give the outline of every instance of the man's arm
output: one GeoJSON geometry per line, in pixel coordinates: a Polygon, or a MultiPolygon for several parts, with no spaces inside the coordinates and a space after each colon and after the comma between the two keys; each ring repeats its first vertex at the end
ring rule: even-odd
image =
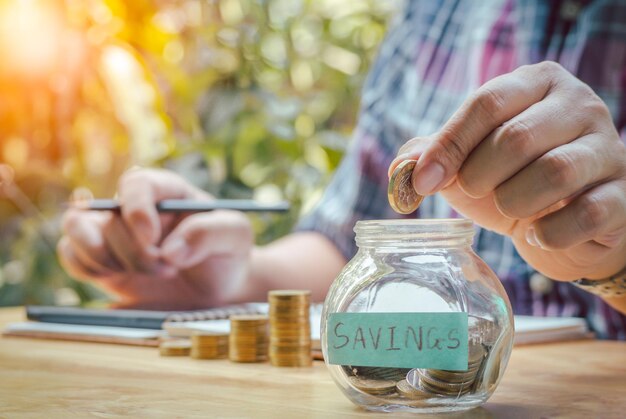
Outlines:
{"type": "Polygon", "coordinates": [[[313,301],[323,301],[330,285],[346,263],[345,259],[333,243],[320,233],[312,232],[297,232],[262,247],[257,247],[252,251],[251,260],[250,285],[242,293],[240,297],[241,301],[264,301],[267,297],[267,291],[273,289],[311,289],[313,301]]]}

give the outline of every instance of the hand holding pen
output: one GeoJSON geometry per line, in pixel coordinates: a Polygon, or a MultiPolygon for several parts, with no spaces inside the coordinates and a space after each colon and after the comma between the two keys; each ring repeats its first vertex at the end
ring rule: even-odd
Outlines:
{"type": "Polygon", "coordinates": [[[121,297],[120,305],[148,308],[206,307],[245,298],[245,295],[232,296],[233,291],[247,288],[249,266],[254,257],[254,237],[250,221],[241,211],[286,211],[289,205],[283,203],[267,206],[249,201],[221,201],[196,188],[176,174],[162,170],[141,170],[128,171],[121,179],[118,192],[119,201],[99,201],[87,202],[77,208],[69,208],[65,215],[63,225],[64,235],[57,246],[60,260],[69,273],[79,279],[96,282],[121,297]],[[168,302],[167,307],[162,306],[163,300],[168,302]]]}

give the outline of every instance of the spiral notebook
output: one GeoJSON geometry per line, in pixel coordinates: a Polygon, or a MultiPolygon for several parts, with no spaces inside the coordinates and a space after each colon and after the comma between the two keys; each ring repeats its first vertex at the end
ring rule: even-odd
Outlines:
{"type": "Polygon", "coordinates": [[[2,336],[24,337],[63,340],[83,341],[148,346],[157,346],[160,337],[164,336],[163,324],[186,324],[190,322],[222,321],[228,323],[226,320],[232,315],[243,314],[263,314],[268,312],[267,304],[259,303],[249,303],[205,310],[191,311],[165,311],[90,309],[74,307],[42,306],[26,306],[26,312],[27,322],[17,322],[8,324],[3,331],[2,336]]]}

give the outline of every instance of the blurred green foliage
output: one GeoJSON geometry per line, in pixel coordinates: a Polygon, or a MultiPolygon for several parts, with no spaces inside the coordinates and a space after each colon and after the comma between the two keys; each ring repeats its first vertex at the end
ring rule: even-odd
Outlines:
{"type": "Polygon", "coordinates": [[[169,167],[218,197],[292,201],[293,209],[288,216],[255,216],[254,223],[261,244],[288,232],[301,213],[310,208],[321,194],[346,147],[357,111],[360,88],[396,1],[354,0],[48,0],[26,2],[5,0],[0,6],[0,132],[0,305],[67,303],[90,300],[101,296],[95,288],[69,279],[59,266],[53,249],[59,236],[62,204],[73,194],[107,197],[113,196],[119,175],[132,165],[169,167]]]}

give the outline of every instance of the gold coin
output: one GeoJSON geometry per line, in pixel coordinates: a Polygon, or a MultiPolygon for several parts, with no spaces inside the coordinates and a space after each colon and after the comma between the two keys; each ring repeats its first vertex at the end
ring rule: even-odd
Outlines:
{"type": "Polygon", "coordinates": [[[396,382],[396,391],[401,395],[408,398],[415,399],[421,399],[431,397],[431,394],[430,394],[412,386],[404,378],[403,380],[396,382]]]}
{"type": "Polygon", "coordinates": [[[161,356],[189,356],[191,349],[191,343],[187,340],[183,340],[181,341],[164,341],[160,343],[159,348],[161,356]]]}
{"type": "Polygon", "coordinates": [[[269,320],[269,317],[266,315],[232,315],[230,319],[231,324],[236,324],[246,326],[258,326],[266,324],[269,320]]]}
{"type": "Polygon", "coordinates": [[[358,389],[364,392],[371,394],[384,394],[394,392],[396,387],[396,383],[392,380],[381,380],[367,379],[355,377],[350,377],[350,381],[353,386],[358,389]]]}
{"type": "Polygon", "coordinates": [[[472,344],[469,346],[468,353],[468,364],[474,364],[478,363],[483,359],[486,354],[486,352],[483,346],[479,344],[472,344]]]}
{"type": "Polygon", "coordinates": [[[434,370],[430,369],[432,370],[428,370],[428,375],[433,378],[442,381],[452,383],[462,383],[466,382],[471,381],[476,377],[477,373],[477,369],[472,371],[464,372],[459,373],[457,372],[442,370],[434,370]]]}
{"type": "Polygon", "coordinates": [[[389,181],[388,190],[388,200],[391,207],[397,212],[401,214],[409,214],[415,211],[421,203],[424,197],[416,193],[412,185],[412,174],[417,162],[416,160],[405,160],[398,165],[394,171],[389,181]]]}
{"type": "Polygon", "coordinates": [[[469,389],[474,382],[473,378],[467,381],[463,382],[451,382],[443,381],[432,376],[427,373],[428,370],[420,371],[420,378],[419,380],[420,386],[425,387],[433,388],[444,391],[456,392],[462,390],[469,389]]]}
{"type": "Polygon", "coordinates": [[[298,298],[309,297],[312,291],[309,290],[271,290],[268,294],[269,297],[279,298],[281,299],[298,298]]]}
{"type": "Polygon", "coordinates": [[[354,366],[349,371],[352,375],[363,378],[378,379],[392,380],[397,382],[403,379],[406,375],[409,369],[394,368],[376,367],[370,367],[354,366]]]}

